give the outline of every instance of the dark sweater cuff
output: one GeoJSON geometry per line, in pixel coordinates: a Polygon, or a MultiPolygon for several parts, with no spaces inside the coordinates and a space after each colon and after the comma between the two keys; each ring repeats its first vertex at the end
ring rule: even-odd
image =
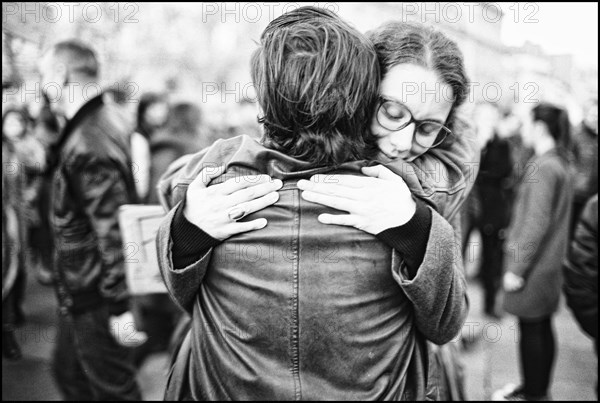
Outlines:
{"type": "Polygon", "coordinates": [[[423,201],[416,199],[416,209],[415,213],[411,219],[403,225],[385,230],[376,235],[378,239],[397,250],[403,257],[408,269],[408,273],[411,280],[415,277],[418,269],[422,264],[427,248],[432,222],[432,217],[431,212],[427,206],[423,201]]]}
{"type": "Polygon", "coordinates": [[[187,220],[183,213],[185,204],[185,200],[179,206],[176,211],[171,225],[172,251],[172,257],[174,269],[179,270],[184,268],[194,263],[212,247],[220,244],[220,241],[212,237],[201,229],[187,220]]]}

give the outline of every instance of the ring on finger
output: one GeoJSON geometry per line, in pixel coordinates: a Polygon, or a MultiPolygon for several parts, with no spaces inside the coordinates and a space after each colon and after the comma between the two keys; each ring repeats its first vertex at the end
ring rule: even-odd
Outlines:
{"type": "Polygon", "coordinates": [[[234,206],[234,207],[230,209],[227,213],[230,220],[235,221],[237,221],[241,219],[247,215],[245,214],[247,214],[245,210],[239,206],[234,206]]]}

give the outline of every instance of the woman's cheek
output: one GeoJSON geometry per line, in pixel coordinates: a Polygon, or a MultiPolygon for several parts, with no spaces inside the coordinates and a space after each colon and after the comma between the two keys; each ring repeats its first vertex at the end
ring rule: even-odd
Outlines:
{"type": "Polygon", "coordinates": [[[417,158],[424,154],[427,150],[428,149],[419,146],[415,144],[413,144],[408,160],[410,162],[414,161],[417,158]]]}
{"type": "Polygon", "coordinates": [[[380,151],[386,151],[388,147],[388,144],[387,144],[389,140],[388,136],[384,136],[382,137],[378,137],[377,144],[380,151]]]}

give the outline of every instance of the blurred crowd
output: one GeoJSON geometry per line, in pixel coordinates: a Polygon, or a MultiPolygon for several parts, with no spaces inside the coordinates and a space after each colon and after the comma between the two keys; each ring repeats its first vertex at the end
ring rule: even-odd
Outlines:
{"type": "MultiPolygon", "coordinates": [[[[463,256],[470,259],[474,250],[481,250],[481,258],[476,277],[484,291],[484,314],[496,319],[509,312],[522,319],[522,331],[532,335],[532,342],[524,345],[526,349],[541,349],[540,354],[553,356],[554,350],[551,325],[527,322],[528,314],[551,318],[555,299],[563,291],[580,325],[593,339],[597,341],[597,203],[598,181],[598,102],[594,100],[585,106],[584,121],[571,128],[565,111],[558,107],[554,116],[542,116],[537,119],[546,122],[546,131],[553,132],[552,123],[559,114],[560,144],[556,144],[569,172],[564,187],[535,188],[529,194],[521,190],[544,177],[543,169],[559,170],[540,159],[539,144],[530,118],[516,113],[505,105],[483,103],[476,105],[472,118],[481,148],[481,160],[474,188],[462,208],[463,256]],[[565,254],[556,249],[548,259],[561,262],[565,282],[556,283],[558,288],[540,298],[514,302],[520,308],[516,310],[509,299],[501,307],[499,295],[515,284],[515,279],[507,276],[506,250],[523,248],[522,241],[529,231],[517,231],[510,226],[517,220],[527,220],[534,212],[526,208],[548,204],[548,214],[555,214],[558,206],[568,203],[568,216],[552,216],[559,228],[568,228],[569,251],[565,254]],[[480,235],[481,248],[471,249],[475,231],[480,235]]],[[[55,243],[50,198],[62,134],[70,120],[52,112],[47,98],[43,98],[41,107],[15,103],[2,108],[3,204],[2,222],[3,228],[3,359],[19,359],[22,355],[14,330],[28,320],[22,309],[24,303],[26,278],[30,275],[46,286],[55,283],[58,271],[54,269],[55,243]]],[[[203,108],[196,103],[177,100],[176,94],[146,92],[133,104],[123,93],[108,91],[102,95],[104,102],[113,104],[124,121],[130,122],[130,142],[124,150],[130,161],[135,184],[136,202],[142,204],[159,204],[155,188],[160,177],[178,157],[204,149],[217,139],[230,137],[243,133],[259,137],[260,129],[256,119],[257,109],[249,99],[237,104],[239,116],[229,118],[221,127],[206,126],[203,108]]],[[[135,362],[138,368],[149,354],[168,349],[177,325],[184,316],[165,294],[137,297],[134,302],[140,318],[139,328],[148,334],[148,340],[134,348],[135,362]]],[[[526,370],[549,374],[553,361],[532,364],[524,354],[522,364],[526,370]]],[[[540,283],[527,286],[543,288],[555,286],[541,278],[540,283]]],[[[12,88],[10,83],[3,84],[3,91],[12,88]]],[[[547,388],[548,375],[541,386],[547,388]]],[[[543,261],[546,257],[528,256],[543,261]]],[[[543,239],[549,246],[553,240],[543,239]]]]}

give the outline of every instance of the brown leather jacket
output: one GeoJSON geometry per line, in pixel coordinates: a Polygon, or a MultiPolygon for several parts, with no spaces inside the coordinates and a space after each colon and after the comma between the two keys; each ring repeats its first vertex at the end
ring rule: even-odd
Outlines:
{"type": "MultiPolygon", "coordinates": [[[[453,229],[438,213],[432,210],[432,225],[426,254],[415,278],[408,280],[399,254],[371,235],[353,228],[321,225],[315,217],[328,209],[302,199],[295,182],[312,174],[334,172],[329,169],[314,169],[305,163],[265,148],[246,135],[218,142],[209,148],[174,164],[160,185],[164,205],[171,209],[158,233],[158,255],[162,274],[170,294],[178,304],[193,314],[192,330],[180,350],[169,378],[166,395],[167,399],[234,399],[238,400],[283,399],[361,399],[412,400],[425,398],[430,368],[425,338],[442,345],[455,337],[465,321],[468,306],[460,252],[453,229]],[[226,164],[226,174],[214,180],[213,184],[247,173],[266,173],[285,182],[276,205],[250,215],[248,219],[266,217],[269,223],[265,229],[231,237],[183,270],[175,270],[170,256],[171,244],[170,229],[176,207],[184,198],[187,186],[204,167],[226,164]]],[[[341,165],[335,172],[357,174],[364,161],[341,165]]]]}
{"type": "Polygon", "coordinates": [[[114,314],[126,310],[128,295],[125,281],[123,249],[118,222],[118,207],[124,204],[135,203],[137,198],[131,170],[129,138],[131,130],[116,107],[101,95],[87,102],[69,122],[63,131],[57,154],[57,161],[53,165],[53,175],[51,220],[55,238],[55,283],[62,313],[82,311],[107,303],[114,314]]]}

